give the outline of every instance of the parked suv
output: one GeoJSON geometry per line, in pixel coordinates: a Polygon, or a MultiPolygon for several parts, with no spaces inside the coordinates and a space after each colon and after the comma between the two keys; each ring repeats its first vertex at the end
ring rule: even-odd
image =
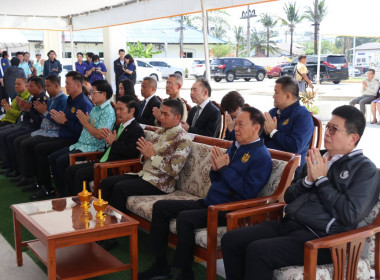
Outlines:
{"type": "MultiPolygon", "coordinates": [[[[349,78],[348,63],[346,59],[345,55],[321,55],[320,60],[320,81],[333,81],[334,84],[339,84],[341,80],[346,80],[349,78]]],[[[308,75],[310,79],[315,84],[317,80],[317,69],[318,55],[307,55],[307,61],[306,66],[309,71],[308,75]]],[[[294,69],[298,62],[298,58],[292,61],[290,65],[283,68],[280,76],[287,75],[293,76],[294,69]]]]}
{"type": "Polygon", "coordinates": [[[184,76],[184,69],[182,68],[174,67],[163,61],[149,61],[149,64],[157,68],[161,71],[163,79],[164,78],[168,78],[169,75],[174,74],[178,74],[182,76],[184,76]]]}
{"type": "Polygon", "coordinates": [[[262,81],[265,77],[267,71],[264,67],[256,65],[248,59],[242,58],[238,58],[230,57],[228,58],[218,58],[211,61],[210,70],[212,78],[217,82],[218,82],[225,78],[227,82],[232,82],[235,80],[242,78],[246,81],[248,81],[252,78],[254,78],[258,81],[262,81]]]}

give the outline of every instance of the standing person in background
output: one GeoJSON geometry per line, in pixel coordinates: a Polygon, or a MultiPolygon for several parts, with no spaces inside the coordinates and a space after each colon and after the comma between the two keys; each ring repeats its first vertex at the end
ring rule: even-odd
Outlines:
{"type": "Polygon", "coordinates": [[[128,54],[124,57],[125,61],[123,69],[124,73],[121,77],[122,78],[124,77],[130,80],[135,84],[136,82],[136,66],[133,57],[129,54],[128,54]]]}
{"type": "Polygon", "coordinates": [[[25,54],[21,52],[17,52],[16,55],[16,56],[20,61],[19,67],[24,70],[25,76],[27,79],[31,77],[32,73],[29,66],[28,62],[24,61],[25,57],[29,58],[28,53],[27,55],[23,55],[25,54]]]}
{"type": "MultiPolygon", "coordinates": [[[[0,58],[0,100],[7,99],[7,97],[4,85],[4,78],[5,70],[9,67],[8,52],[6,51],[4,51],[0,54],[2,54],[2,58],[0,58]]],[[[5,112],[0,112],[3,113],[5,112]]]]}
{"type": "Polygon", "coordinates": [[[93,61],[93,59],[94,53],[90,52],[87,52],[86,55],[86,59],[85,64],[86,62],[89,66],[93,61]]]}
{"type": "Polygon", "coordinates": [[[75,70],[83,75],[87,74],[86,73],[88,69],[89,71],[89,65],[83,61],[83,53],[79,52],[77,54],[77,62],[75,62],[75,70]]]}
{"type": "Polygon", "coordinates": [[[43,73],[43,64],[44,60],[41,60],[41,54],[37,53],[36,56],[36,61],[33,65],[33,67],[36,71],[36,74],[34,75],[42,77],[43,73]]]}
{"type": "Polygon", "coordinates": [[[119,54],[119,58],[114,61],[115,82],[116,84],[116,99],[119,95],[119,91],[118,86],[119,86],[120,78],[124,73],[123,66],[124,68],[125,59],[124,61],[125,51],[124,49],[119,49],[118,54],[119,54]]]}
{"type": "Polygon", "coordinates": [[[45,60],[43,75],[44,79],[45,78],[51,75],[53,75],[58,76],[62,71],[62,66],[59,60],[56,59],[56,54],[54,50],[50,50],[47,54],[49,58],[46,62],[45,60]]]}
{"type": "Polygon", "coordinates": [[[298,63],[296,66],[295,71],[295,76],[294,78],[298,81],[299,87],[299,92],[305,93],[306,91],[306,83],[308,83],[309,87],[312,88],[313,88],[313,84],[312,83],[307,76],[308,70],[306,66],[306,62],[307,60],[306,55],[300,55],[298,59],[299,62],[298,63]]]}
{"type": "Polygon", "coordinates": [[[89,77],[91,85],[94,81],[99,80],[104,80],[103,74],[104,75],[106,75],[107,71],[106,67],[105,66],[101,61],[100,63],[100,59],[98,55],[94,55],[93,58],[93,62],[89,64],[89,69],[86,73],[86,76],[89,77]]]}
{"type": "Polygon", "coordinates": [[[241,111],[244,106],[245,101],[243,97],[236,91],[231,91],[228,93],[222,98],[221,103],[221,107],[222,109],[225,113],[226,123],[227,127],[224,139],[226,140],[230,140],[234,141],[235,139],[235,121],[237,117],[237,116],[241,111]]]}
{"type": "Polygon", "coordinates": [[[3,79],[4,83],[4,87],[6,94],[5,99],[10,98],[11,101],[16,97],[18,93],[15,89],[15,82],[17,78],[26,78],[24,70],[20,68],[19,67],[20,59],[14,56],[11,60],[11,64],[4,72],[4,77],[3,79]]]}

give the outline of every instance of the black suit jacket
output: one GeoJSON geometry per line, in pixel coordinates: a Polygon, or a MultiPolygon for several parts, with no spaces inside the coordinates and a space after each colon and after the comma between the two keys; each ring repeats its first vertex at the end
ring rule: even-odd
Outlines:
{"type": "MultiPolygon", "coordinates": [[[[151,125],[149,126],[154,126],[155,117],[154,116],[152,112],[153,107],[157,107],[160,108],[161,103],[160,99],[156,96],[154,95],[149,101],[146,105],[142,115],[139,117],[138,122],[142,124],[151,125]]],[[[142,101],[140,104],[141,106],[141,110],[143,109],[142,105],[142,101]]]]}
{"type": "Polygon", "coordinates": [[[116,75],[115,79],[117,83],[119,81],[119,77],[124,74],[123,67],[124,66],[120,63],[120,59],[119,58],[114,61],[114,67],[115,77],[116,75]]]}
{"type": "MultiPolygon", "coordinates": [[[[118,139],[112,143],[110,153],[107,161],[114,161],[127,159],[136,158],[139,156],[139,152],[136,148],[136,143],[139,138],[145,136],[142,128],[139,124],[135,119],[125,128],[123,130],[118,139]]],[[[118,130],[119,126],[117,126],[116,131],[118,130]]]]}
{"type": "Polygon", "coordinates": [[[209,102],[202,111],[197,120],[194,127],[191,127],[193,119],[195,115],[197,108],[196,106],[192,107],[188,115],[187,122],[190,126],[188,132],[201,135],[213,137],[217,137],[220,131],[221,121],[221,114],[219,109],[210,101],[209,102]]]}

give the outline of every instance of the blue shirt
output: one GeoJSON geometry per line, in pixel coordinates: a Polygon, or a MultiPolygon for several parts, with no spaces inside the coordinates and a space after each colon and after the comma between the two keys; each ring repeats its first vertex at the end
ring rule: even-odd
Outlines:
{"type": "Polygon", "coordinates": [[[5,69],[9,67],[9,63],[8,59],[1,58],[0,61],[0,78],[3,78],[4,77],[5,69]]]}
{"type": "Polygon", "coordinates": [[[93,105],[87,97],[82,93],[74,99],[70,96],[67,99],[67,104],[64,111],[65,115],[66,115],[67,121],[65,124],[60,126],[59,133],[59,138],[69,138],[75,141],[77,141],[83,128],[76,116],[76,110],[80,110],[84,113],[90,112],[93,107],[93,105]]]}
{"type": "Polygon", "coordinates": [[[29,64],[24,61],[23,62],[23,63],[19,65],[19,68],[23,69],[25,73],[26,78],[28,78],[29,75],[32,75],[32,73],[30,69],[29,64]]]}
{"type": "Polygon", "coordinates": [[[205,205],[211,205],[254,198],[255,198],[267,183],[272,172],[272,162],[270,154],[268,150],[264,145],[263,141],[261,139],[246,145],[234,145],[238,142],[234,142],[232,146],[227,150],[230,160],[229,165],[223,167],[217,171],[210,170],[211,186],[204,200],[205,205]]]}
{"type": "Polygon", "coordinates": [[[277,119],[277,131],[272,138],[264,133],[265,145],[269,148],[280,150],[293,153],[297,153],[301,155],[301,164],[298,170],[305,162],[305,158],[314,130],[314,126],[311,114],[305,107],[300,105],[299,101],[297,101],[280,112],[277,108],[270,109],[269,113],[273,119],[275,115],[277,119]]]}
{"type": "MultiPolygon", "coordinates": [[[[89,115],[90,119],[90,124],[97,129],[106,128],[112,129],[116,120],[115,111],[112,106],[109,100],[108,100],[99,106],[94,106],[89,115]]],[[[86,128],[83,128],[82,132],[79,138],[78,142],[70,146],[70,151],[77,149],[83,152],[105,151],[106,145],[106,141],[103,139],[100,140],[95,138],[86,128]]]]}
{"type": "Polygon", "coordinates": [[[82,60],[82,64],[79,64],[78,60],[76,63],[75,61],[75,67],[76,71],[82,74],[83,75],[85,75],[88,70],[90,69],[88,64],[83,61],[82,60]]]}
{"type": "Polygon", "coordinates": [[[40,129],[32,133],[31,134],[32,138],[34,136],[42,136],[54,138],[58,137],[59,128],[59,124],[56,123],[54,119],[52,119],[49,113],[52,109],[53,109],[57,111],[64,111],[67,103],[67,95],[66,95],[61,91],[59,94],[54,97],[51,98],[51,102],[47,112],[44,113],[44,117],[41,123],[40,129]]]}
{"type": "Polygon", "coordinates": [[[96,65],[92,62],[93,63],[90,63],[88,71],[89,70],[95,67],[95,69],[91,74],[89,79],[91,84],[96,80],[102,80],[104,79],[102,73],[100,73],[103,72],[107,72],[107,70],[105,66],[102,62],[98,62],[100,63],[96,65]],[[101,69],[99,70],[102,72],[99,72],[96,71],[97,68],[101,69]]]}
{"type": "Polygon", "coordinates": [[[43,77],[45,78],[51,75],[53,75],[58,76],[62,71],[62,66],[59,60],[54,59],[52,62],[49,58],[48,60],[46,60],[44,64],[43,77]],[[53,69],[57,69],[59,71],[53,71],[53,69]]]}

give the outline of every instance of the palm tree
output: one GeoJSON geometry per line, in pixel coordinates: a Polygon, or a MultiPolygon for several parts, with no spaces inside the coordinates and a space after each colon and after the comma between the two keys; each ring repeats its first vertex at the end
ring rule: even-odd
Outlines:
{"type": "Polygon", "coordinates": [[[314,28],[314,54],[317,54],[317,44],[320,24],[324,18],[327,14],[327,7],[325,4],[325,0],[321,0],[319,3],[318,0],[314,0],[312,8],[311,6],[306,7],[305,14],[305,18],[309,20],[311,22],[313,22],[314,28]]]}
{"type": "Polygon", "coordinates": [[[293,44],[293,36],[296,24],[300,23],[303,20],[304,16],[300,15],[299,11],[296,7],[296,3],[295,2],[291,3],[290,2],[287,4],[285,4],[284,9],[285,15],[286,13],[286,18],[281,18],[282,22],[282,24],[287,26],[289,29],[291,37],[290,50],[290,56],[294,55],[293,54],[292,52],[293,44]]]}
{"type": "Polygon", "coordinates": [[[263,24],[263,25],[266,29],[267,50],[267,57],[269,57],[269,49],[270,32],[273,27],[277,24],[277,20],[274,19],[271,15],[266,13],[267,14],[262,15],[259,21],[259,22],[263,24]]]}
{"type": "Polygon", "coordinates": [[[239,55],[239,48],[241,44],[242,44],[244,39],[243,34],[243,27],[241,26],[237,26],[239,27],[234,26],[234,33],[236,44],[236,57],[240,56],[239,55]]]}
{"type": "Polygon", "coordinates": [[[275,46],[275,42],[270,40],[268,41],[267,42],[266,35],[264,32],[257,32],[256,29],[252,29],[251,32],[250,40],[251,42],[251,46],[250,44],[251,49],[255,49],[255,53],[257,54],[262,53],[260,54],[265,54],[265,49],[268,53],[272,53],[276,50],[275,46]]]}

